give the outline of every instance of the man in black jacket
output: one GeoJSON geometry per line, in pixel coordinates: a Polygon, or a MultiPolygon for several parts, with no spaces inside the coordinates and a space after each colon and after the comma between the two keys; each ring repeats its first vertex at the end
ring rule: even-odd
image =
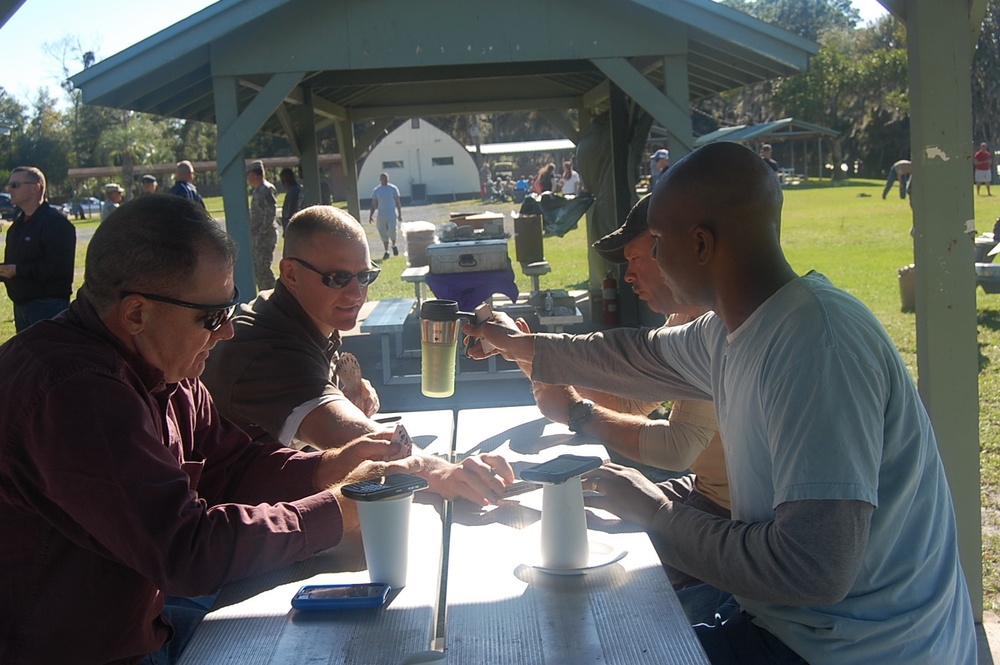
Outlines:
{"type": "Polygon", "coordinates": [[[72,288],[76,241],[75,228],[62,213],[45,202],[45,176],[38,168],[21,166],[12,171],[7,186],[12,202],[21,209],[7,233],[4,260],[0,268],[0,280],[4,281],[14,309],[15,328],[18,333],[37,321],[51,318],[68,307],[72,288]]]}

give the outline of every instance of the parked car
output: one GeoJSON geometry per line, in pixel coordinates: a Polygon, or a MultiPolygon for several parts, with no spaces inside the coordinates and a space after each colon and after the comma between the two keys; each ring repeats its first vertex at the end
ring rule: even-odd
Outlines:
{"type": "Polygon", "coordinates": [[[10,195],[6,193],[0,193],[0,217],[7,220],[12,220],[18,211],[18,208],[11,202],[10,195]]]}
{"type": "Polygon", "coordinates": [[[94,197],[84,197],[75,202],[71,202],[63,205],[63,210],[68,217],[80,219],[94,215],[100,215],[103,203],[98,199],[94,197]]]}

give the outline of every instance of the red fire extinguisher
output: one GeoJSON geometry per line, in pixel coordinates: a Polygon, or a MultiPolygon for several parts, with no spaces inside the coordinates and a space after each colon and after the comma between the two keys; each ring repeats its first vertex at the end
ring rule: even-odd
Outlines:
{"type": "Polygon", "coordinates": [[[603,319],[604,325],[613,326],[618,325],[618,299],[617,282],[609,270],[602,285],[602,297],[603,319]]]}

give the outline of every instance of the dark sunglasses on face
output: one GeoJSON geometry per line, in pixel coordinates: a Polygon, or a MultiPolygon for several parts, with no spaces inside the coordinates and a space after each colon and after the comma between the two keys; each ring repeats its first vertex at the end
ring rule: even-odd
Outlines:
{"type": "Polygon", "coordinates": [[[380,268],[376,267],[353,274],[346,271],[335,271],[328,273],[324,273],[305,261],[295,257],[288,257],[292,260],[321,276],[323,284],[330,288],[338,289],[346,287],[356,277],[360,286],[365,287],[373,283],[380,273],[380,268]]]}
{"type": "Polygon", "coordinates": [[[137,295],[151,300],[202,311],[207,313],[201,322],[204,328],[211,332],[216,332],[232,319],[240,300],[239,288],[234,286],[234,296],[228,303],[220,304],[198,304],[153,294],[130,291],[122,291],[119,297],[124,298],[129,295],[137,295]]]}
{"type": "Polygon", "coordinates": [[[35,181],[23,181],[19,182],[13,181],[9,181],[6,186],[11,189],[17,189],[22,186],[29,185],[38,185],[39,183],[35,181]]]}

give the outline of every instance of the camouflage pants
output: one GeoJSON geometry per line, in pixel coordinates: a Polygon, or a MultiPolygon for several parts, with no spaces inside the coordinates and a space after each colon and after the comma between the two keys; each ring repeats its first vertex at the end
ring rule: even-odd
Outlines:
{"type": "Polygon", "coordinates": [[[271,268],[277,236],[275,228],[273,224],[251,228],[251,239],[254,277],[258,290],[272,289],[275,284],[275,277],[271,268]]]}

